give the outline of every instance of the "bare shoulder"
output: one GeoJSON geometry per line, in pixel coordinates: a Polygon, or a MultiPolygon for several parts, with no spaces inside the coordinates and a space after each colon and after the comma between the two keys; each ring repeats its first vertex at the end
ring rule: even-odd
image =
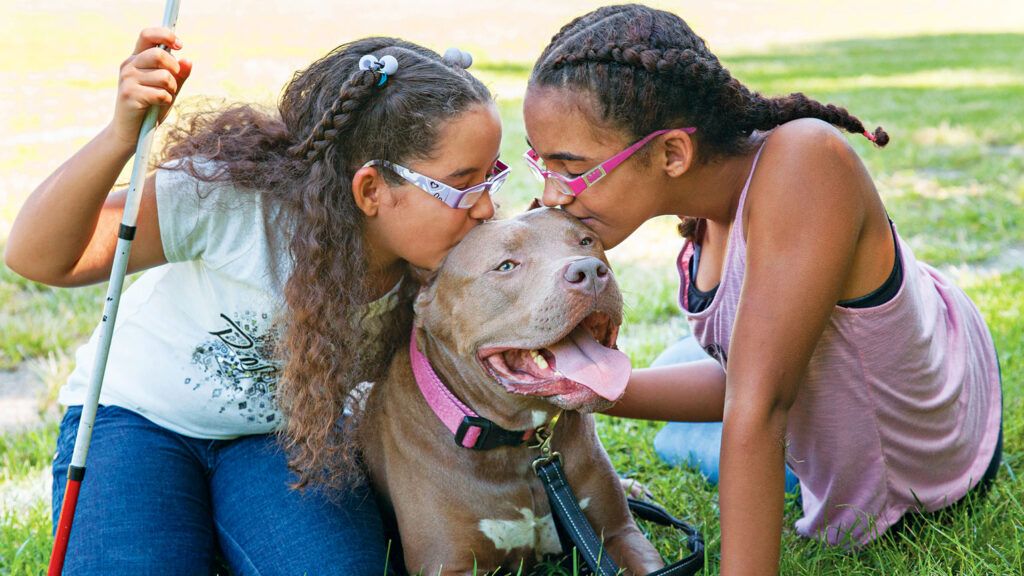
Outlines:
{"type": "Polygon", "coordinates": [[[810,118],[804,118],[788,122],[778,127],[770,134],[765,154],[773,159],[794,176],[805,175],[824,168],[838,177],[850,177],[866,171],[858,155],[849,142],[848,136],[835,127],[821,120],[810,118]]]}
{"type": "Polygon", "coordinates": [[[869,197],[877,193],[865,166],[843,132],[822,120],[806,118],[792,121],[778,127],[769,135],[759,162],[759,167],[751,184],[751,199],[768,212],[777,212],[773,208],[786,212],[793,212],[794,205],[800,207],[804,217],[811,210],[847,214],[862,211],[869,197]]]}

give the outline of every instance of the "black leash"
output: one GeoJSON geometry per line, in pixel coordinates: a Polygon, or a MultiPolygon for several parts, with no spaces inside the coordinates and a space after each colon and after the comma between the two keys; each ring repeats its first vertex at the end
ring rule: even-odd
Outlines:
{"type": "MultiPolygon", "coordinates": [[[[571,487],[567,481],[562,466],[560,453],[550,451],[550,441],[553,427],[557,421],[557,415],[549,425],[537,430],[538,443],[532,447],[540,448],[541,454],[533,463],[533,469],[543,483],[564,551],[569,551],[570,546],[574,546],[595,576],[617,576],[619,568],[606,552],[602,542],[585,516],[571,487]]],[[[687,548],[692,552],[684,559],[649,574],[648,576],[687,576],[695,574],[704,567],[704,541],[695,528],[676,518],[657,504],[629,498],[628,502],[631,513],[642,519],[678,529],[686,535],[687,548]]]]}
{"type": "Polygon", "coordinates": [[[666,509],[655,503],[632,498],[626,498],[630,511],[637,517],[660,525],[672,527],[686,534],[686,544],[691,553],[685,558],[654,573],[659,575],[666,574],[695,574],[700,571],[704,564],[704,542],[701,534],[696,529],[685,522],[671,515],[666,509]]]}

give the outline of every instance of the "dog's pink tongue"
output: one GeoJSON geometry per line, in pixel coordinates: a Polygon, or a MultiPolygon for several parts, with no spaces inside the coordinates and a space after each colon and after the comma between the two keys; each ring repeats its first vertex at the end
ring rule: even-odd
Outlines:
{"type": "Polygon", "coordinates": [[[616,401],[622,396],[631,372],[631,363],[627,355],[617,350],[605,347],[595,340],[587,328],[580,326],[564,339],[548,348],[556,358],[555,369],[566,377],[586,387],[607,400],[616,401]]]}

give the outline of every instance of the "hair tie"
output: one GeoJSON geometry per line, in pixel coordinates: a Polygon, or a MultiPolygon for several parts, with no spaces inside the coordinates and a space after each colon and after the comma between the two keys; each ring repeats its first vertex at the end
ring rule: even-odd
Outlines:
{"type": "Polygon", "coordinates": [[[374,55],[368,54],[361,57],[359,61],[359,70],[368,70],[380,74],[380,78],[376,86],[383,86],[387,81],[389,76],[394,74],[398,69],[398,63],[396,58],[391,55],[385,55],[378,60],[374,55]]]}
{"type": "Polygon", "coordinates": [[[876,136],[865,129],[862,134],[873,143],[877,143],[877,139],[876,136]]]}
{"type": "Polygon", "coordinates": [[[473,64],[473,58],[471,54],[455,47],[450,47],[445,52],[442,58],[445,62],[451,65],[458,66],[464,69],[468,69],[473,64]]]}

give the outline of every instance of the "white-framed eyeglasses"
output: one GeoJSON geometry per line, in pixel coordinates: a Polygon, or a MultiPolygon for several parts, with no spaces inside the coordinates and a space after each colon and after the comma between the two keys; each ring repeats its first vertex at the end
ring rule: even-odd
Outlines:
{"type": "Polygon", "coordinates": [[[381,166],[391,170],[409,182],[453,208],[462,209],[471,208],[486,191],[494,196],[508,178],[511,169],[500,160],[496,160],[485,181],[479,184],[460,190],[434,179],[387,160],[371,160],[363,165],[363,167],[381,166]]]}

